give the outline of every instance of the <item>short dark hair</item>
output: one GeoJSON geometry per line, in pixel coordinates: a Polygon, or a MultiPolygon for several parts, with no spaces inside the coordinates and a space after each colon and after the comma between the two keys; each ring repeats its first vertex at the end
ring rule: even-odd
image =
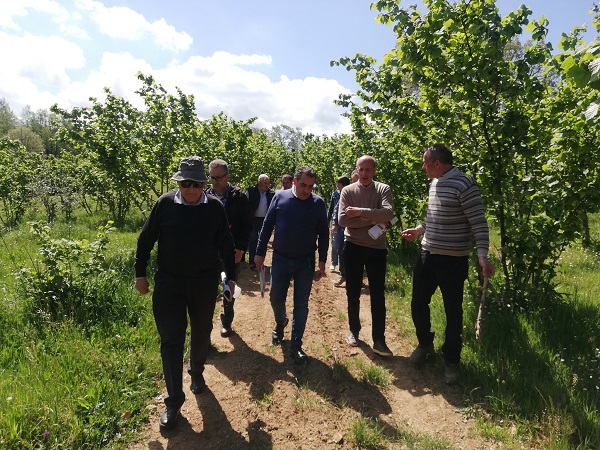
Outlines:
{"type": "Polygon", "coordinates": [[[439,143],[435,143],[429,147],[424,147],[424,152],[429,152],[429,155],[432,161],[439,161],[444,164],[453,165],[453,156],[451,150],[444,144],[439,143]]]}
{"type": "Polygon", "coordinates": [[[300,180],[303,174],[304,175],[305,175],[316,180],[317,176],[315,170],[312,168],[308,166],[301,166],[297,171],[295,175],[296,180],[300,180]]]}
{"type": "Polygon", "coordinates": [[[218,159],[211,161],[209,165],[209,171],[214,168],[221,168],[225,171],[225,175],[229,173],[229,170],[227,162],[221,159],[218,159]]]}
{"type": "Polygon", "coordinates": [[[336,181],[344,186],[349,186],[347,185],[351,184],[350,179],[346,176],[339,176],[336,181]]]}
{"type": "Polygon", "coordinates": [[[285,179],[291,182],[292,180],[293,182],[293,178],[292,175],[288,174],[283,174],[281,178],[282,180],[285,179]]]}

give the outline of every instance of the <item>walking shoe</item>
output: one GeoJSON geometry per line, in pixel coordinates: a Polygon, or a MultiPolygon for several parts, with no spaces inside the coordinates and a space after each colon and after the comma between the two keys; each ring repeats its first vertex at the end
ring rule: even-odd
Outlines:
{"type": "Polygon", "coordinates": [[[459,364],[454,363],[450,363],[445,365],[444,380],[446,384],[451,385],[455,385],[459,383],[460,377],[460,373],[459,364]]]}
{"type": "Polygon", "coordinates": [[[228,325],[223,325],[220,331],[220,333],[221,337],[225,338],[230,336],[231,335],[233,331],[230,324],[228,325]]]}
{"type": "Polygon", "coordinates": [[[358,345],[358,333],[356,333],[350,332],[346,339],[347,344],[353,347],[357,347],[358,345]]]}
{"type": "Polygon", "coordinates": [[[290,349],[290,353],[294,361],[294,363],[298,365],[305,364],[308,362],[308,357],[301,347],[293,346],[290,349]]]}
{"type": "Polygon", "coordinates": [[[330,269],[329,267],[330,272],[335,272],[336,269],[336,265],[332,264],[331,263],[330,269]]]}
{"type": "Polygon", "coordinates": [[[434,344],[428,344],[426,345],[418,345],[412,353],[409,358],[413,363],[417,364],[421,364],[425,363],[429,355],[434,352],[434,344]]]}
{"type": "Polygon", "coordinates": [[[196,395],[198,395],[202,393],[205,389],[206,388],[206,384],[204,378],[202,374],[198,375],[196,375],[192,377],[191,391],[196,395]]]}
{"type": "Polygon", "coordinates": [[[288,324],[290,319],[286,318],[284,323],[282,324],[277,323],[275,328],[272,333],[272,344],[275,345],[279,345],[283,339],[284,333],[284,329],[288,324]]]}
{"type": "Polygon", "coordinates": [[[341,286],[344,282],[345,284],[346,278],[342,276],[340,276],[338,280],[334,283],[334,286],[341,286]]]}
{"type": "Polygon", "coordinates": [[[386,344],[385,341],[375,341],[373,345],[373,351],[377,354],[384,357],[393,356],[393,354],[386,344]]]}
{"type": "Polygon", "coordinates": [[[161,415],[159,423],[161,428],[166,429],[170,429],[174,427],[177,423],[179,418],[180,412],[179,408],[171,407],[167,407],[166,411],[161,415]]]}

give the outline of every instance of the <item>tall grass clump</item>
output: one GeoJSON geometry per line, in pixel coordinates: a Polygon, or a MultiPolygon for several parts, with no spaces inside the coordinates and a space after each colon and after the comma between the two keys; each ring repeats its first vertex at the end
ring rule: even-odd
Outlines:
{"type": "MultiPolygon", "coordinates": [[[[27,235],[18,229],[3,237],[8,256],[1,251],[2,260],[14,267],[23,267],[12,281],[6,274],[1,287],[7,294],[0,301],[0,424],[0,448],[12,449],[31,448],[94,448],[124,446],[131,435],[140,429],[147,416],[146,401],[158,392],[157,380],[161,374],[157,339],[149,301],[132,290],[132,252],[115,249],[108,255],[110,224],[99,228],[94,238],[52,238],[52,228],[37,222],[31,225],[31,234],[27,235]],[[29,251],[22,253],[12,250],[31,246],[32,235],[38,247],[37,258],[29,251]]],[[[132,238],[124,247],[134,248],[132,238]]]]}

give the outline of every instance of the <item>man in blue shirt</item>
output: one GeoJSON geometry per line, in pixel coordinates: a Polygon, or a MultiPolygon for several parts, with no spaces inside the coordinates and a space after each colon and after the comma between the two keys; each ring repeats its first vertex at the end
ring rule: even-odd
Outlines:
{"type": "Polygon", "coordinates": [[[316,180],[316,174],[313,168],[303,166],[296,172],[293,189],[277,191],[267,212],[259,238],[254,261],[259,271],[263,266],[268,242],[274,230],[270,299],[276,324],[272,334],[272,341],[274,345],[281,343],[285,327],[288,323],[286,308],[286,299],[290,281],[294,278],[294,303],[290,351],[294,362],[298,364],[306,363],[308,358],[302,349],[302,340],[308,315],[308,302],[312,286],[313,277],[317,280],[326,275],[325,266],[329,241],[329,229],[324,202],[322,198],[312,193],[316,180]],[[318,248],[319,271],[315,277],[315,252],[318,248]]]}

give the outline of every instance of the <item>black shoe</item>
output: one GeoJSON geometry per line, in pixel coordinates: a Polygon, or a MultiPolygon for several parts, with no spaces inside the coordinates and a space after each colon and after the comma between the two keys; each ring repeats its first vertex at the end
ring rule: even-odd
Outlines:
{"type": "Polygon", "coordinates": [[[428,358],[434,351],[434,347],[433,343],[431,344],[421,345],[419,344],[412,353],[409,358],[414,364],[420,365],[426,362],[428,358]]]}
{"type": "Polygon", "coordinates": [[[286,318],[285,322],[282,324],[277,323],[275,328],[272,333],[272,344],[275,345],[279,345],[283,339],[284,333],[284,329],[288,324],[290,319],[286,318]]]}
{"type": "Polygon", "coordinates": [[[231,335],[233,331],[230,324],[228,325],[223,325],[220,331],[220,333],[221,337],[225,338],[230,336],[231,335]]]}
{"type": "Polygon", "coordinates": [[[295,346],[290,348],[290,353],[294,361],[294,363],[298,365],[305,364],[308,362],[308,357],[301,347],[295,347],[295,346]]]}
{"type": "Polygon", "coordinates": [[[170,429],[176,426],[180,415],[180,411],[179,408],[171,407],[167,407],[166,411],[161,415],[160,420],[160,427],[164,429],[170,429]]]}
{"type": "Polygon", "coordinates": [[[445,383],[451,386],[458,384],[460,380],[460,371],[459,364],[454,363],[450,363],[445,365],[444,379],[445,383]]]}
{"type": "Polygon", "coordinates": [[[200,374],[192,377],[191,390],[195,395],[198,395],[205,391],[206,385],[204,378],[202,374],[200,374]]]}
{"type": "Polygon", "coordinates": [[[393,356],[393,354],[386,344],[385,341],[375,341],[373,347],[373,351],[378,355],[386,357],[393,356]]]}

